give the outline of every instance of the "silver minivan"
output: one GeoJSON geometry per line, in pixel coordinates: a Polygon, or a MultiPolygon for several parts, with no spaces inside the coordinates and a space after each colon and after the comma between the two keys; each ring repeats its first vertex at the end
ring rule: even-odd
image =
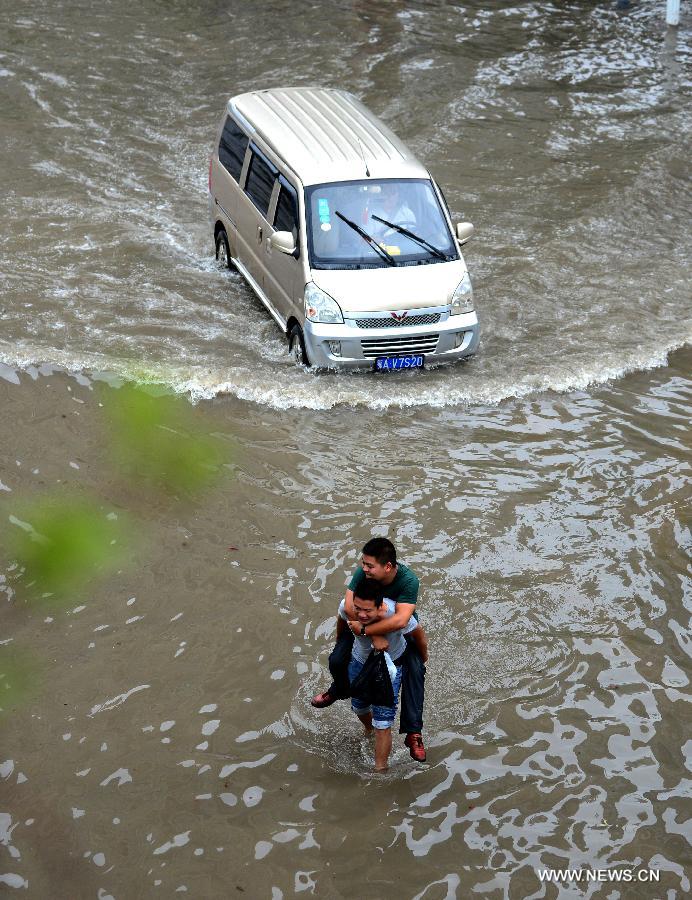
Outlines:
{"type": "Polygon", "coordinates": [[[318,367],[390,371],[442,364],[471,355],[478,348],[479,330],[470,278],[460,249],[474,231],[471,223],[452,224],[444,197],[429,173],[402,142],[352,95],[339,89],[289,88],[253,91],[235,96],[226,103],[209,167],[209,207],[217,258],[222,265],[238,269],[288,337],[289,350],[300,363],[318,367]]]}

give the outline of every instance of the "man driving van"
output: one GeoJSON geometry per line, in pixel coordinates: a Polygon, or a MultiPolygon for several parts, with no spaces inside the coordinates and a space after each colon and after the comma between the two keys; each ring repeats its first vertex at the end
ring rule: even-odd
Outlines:
{"type": "Polygon", "coordinates": [[[415,215],[408,205],[401,198],[399,185],[395,182],[384,182],[381,186],[380,194],[370,210],[371,221],[370,228],[373,237],[380,238],[398,233],[384,223],[378,220],[375,216],[382,218],[394,224],[404,226],[411,230],[415,230],[416,219],[415,215]]]}

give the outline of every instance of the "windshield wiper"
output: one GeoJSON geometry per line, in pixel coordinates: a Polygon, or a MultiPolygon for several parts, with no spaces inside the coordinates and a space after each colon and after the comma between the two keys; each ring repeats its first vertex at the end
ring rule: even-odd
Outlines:
{"type": "Polygon", "coordinates": [[[443,260],[447,260],[447,255],[431,244],[425,239],[415,234],[402,226],[390,222],[372,213],[371,218],[378,221],[395,230],[407,237],[413,240],[430,251],[434,255],[438,258],[443,260]]]}
{"type": "Polygon", "coordinates": [[[391,254],[378,244],[375,239],[354,222],[343,215],[340,211],[335,210],[335,214],[358,234],[384,259],[391,265],[397,266],[396,261],[391,254]]]}

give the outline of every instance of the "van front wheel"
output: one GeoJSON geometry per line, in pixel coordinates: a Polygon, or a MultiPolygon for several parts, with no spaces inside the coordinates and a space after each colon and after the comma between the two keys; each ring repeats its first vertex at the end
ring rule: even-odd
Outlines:
{"type": "Polygon", "coordinates": [[[224,229],[222,227],[217,234],[215,243],[216,259],[221,268],[234,268],[231,261],[230,250],[227,235],[224,229]]]}
{"type": "Polygon", "coordinates": [[[309,359],[306,351],[302,329],[296,323],[292,328],[289,334],[289,351],[296,363],[300,365],[309,366],[309,359]]]}

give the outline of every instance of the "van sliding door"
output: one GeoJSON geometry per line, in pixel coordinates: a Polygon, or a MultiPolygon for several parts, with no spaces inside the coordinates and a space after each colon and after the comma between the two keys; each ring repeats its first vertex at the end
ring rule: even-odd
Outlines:
{"type": "Polygon", "coordinates": [[[302,306],[303,264],[300,252],[299,237],[298,195],[296,190],[284,176],[279,173],[278,180],[278,195],[270,234],[276,231],[287,231],[293,235],[297,250],[294,256],[283,253],[272,248],[268,235],[265,241],[265,290],[271,302],[286,321],[293,313],[302,321],[303,310],[302,306]]]}
{"type": "Polygon", "coordinates": [[[278,174],[278,170],[253,143],[250,143],[251,155],[242,192],[238,202],[238,249],[240,261],[261,291],[265,291],[265,276],[264,244],[271,232],[271,227],[267,218],[278,174]]]}

